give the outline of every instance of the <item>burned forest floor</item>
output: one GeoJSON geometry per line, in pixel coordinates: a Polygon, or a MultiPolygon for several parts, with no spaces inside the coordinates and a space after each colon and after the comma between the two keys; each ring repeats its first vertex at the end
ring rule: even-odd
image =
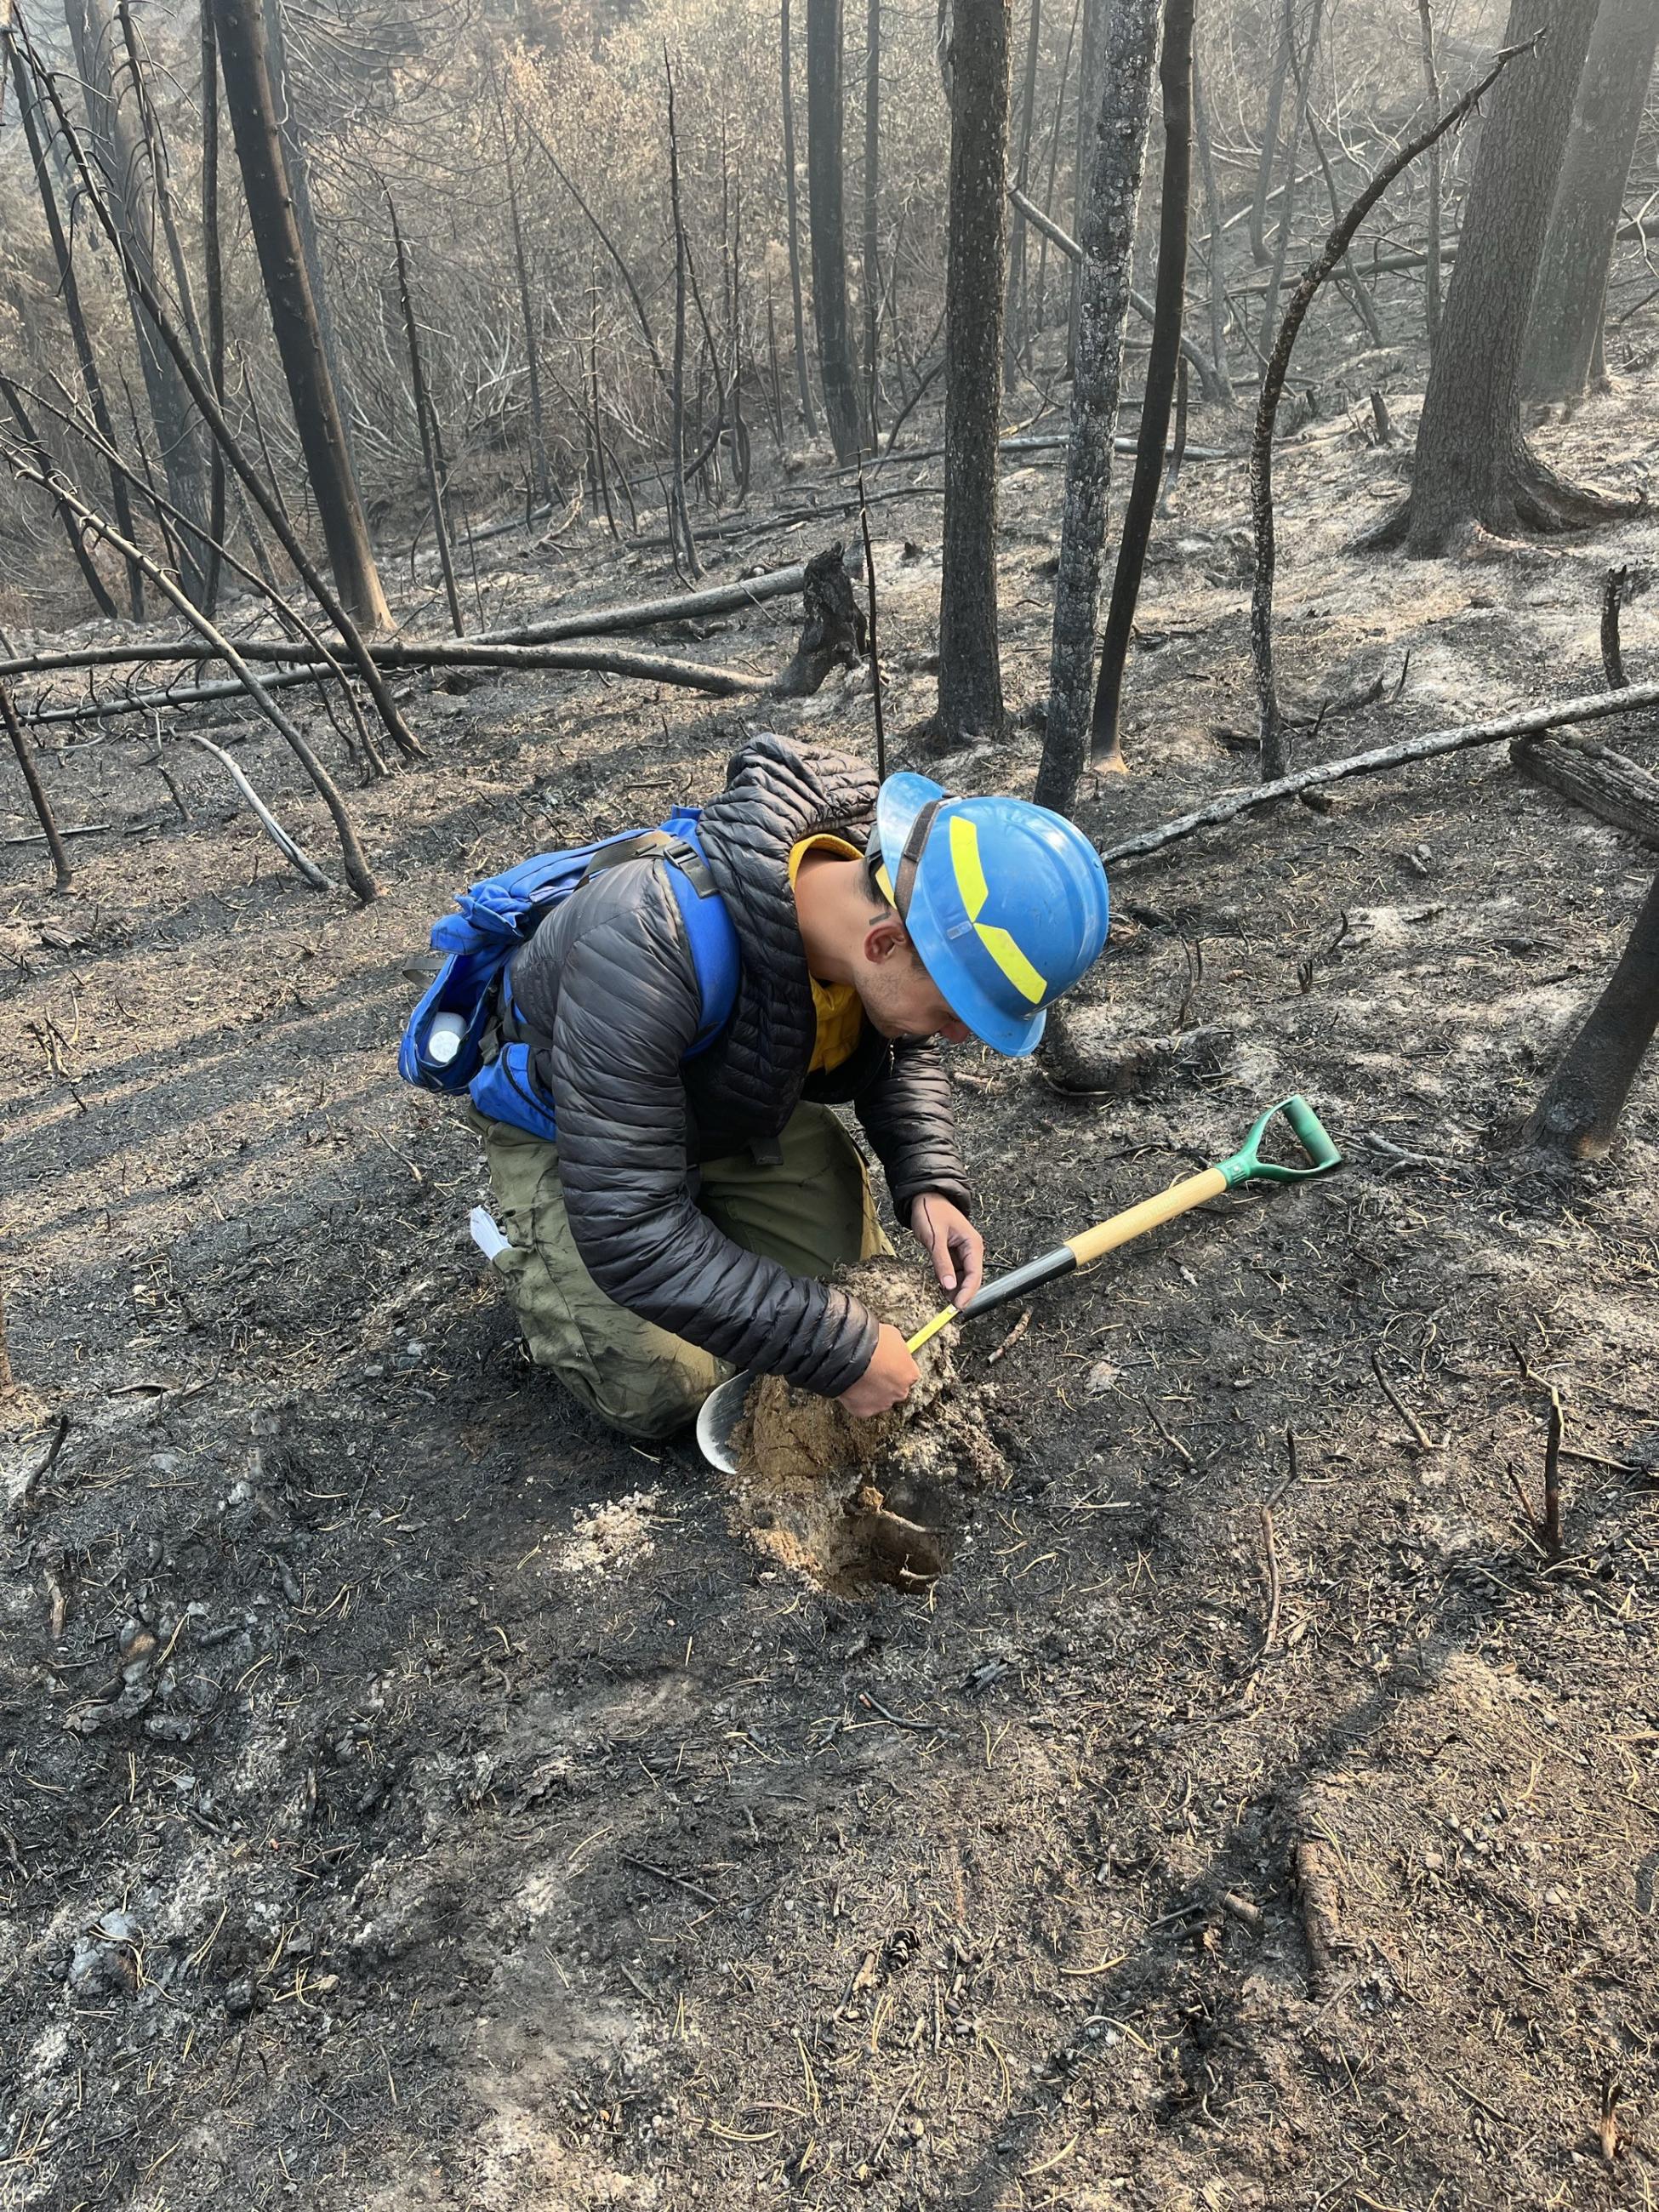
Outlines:
{"type": "MultiPolygon", "coordinates": [[[[1259,1109],[1294,1089],[1315,1101],[1347,1158],[1338,1176],[1213,1204],[956,1345],[957,1376],[994,1448],[942,1477],[951,1563],[932,1588],[835,1587],[768,1552],[689,1441],[645,1451],[603,1433],[530,1365],[465,1224],[485,1187],[459,1114],[395,1079],[408,964],[456,888],[532,850],[659,818],[758,726],[871,754],[872,702],[861,679],[759,708],[591,675],[467,674],[400,686],[430,759],[349,793],[386,894],[369,908],[308,891],[278,859],[207,754],[168,744],[174,806],[148,718],[68,730],[41,765],[77,867],[71,895],[50,896],[40,844],[0,847],[0,1267],[25,1411],[0,1437],[0,2204],[166,2208],[883,2208],[883,2212],[1642,2205],[1659,2169],[1659,1070],[1645,1073],[1607,1164],[1551,1168],[1514,1145],[1554,1055],[1620,945],[1655,855],[1519,777],[1500,746],[1336,787],[1327,812],[1287,805],[1117,873],[1113,944],[1082,994],[1091,1035],[1176,1040],[1103,1097],[1066,1092],[1050,1065],[952,1054],[960,1124],[994,1266],[1010,1265],[1231,1149],[1259,1109]],[[1565,1412],[1561,1556],[1537,1528],[1551,1388],[1565,1412]]],[[[1307,760],[1600,685],[1597,602],[1608,563],[1659,557],[1653,520],[1469,562],[1410,563],[1351,550],[1404,469],[1354,408],[1310,422],[1281,451],[1278,641],[1291,706],[1385,690],[1297,739],[1307,760]]],[[[1193,434],[1236,458],[1187,465],[1154,543],[1128,684],[1128,775],[1089,787],[1080,818],[1104,843],[1251,777],[1244,416],[1202,410],[1193,434]]],[[[1030,788],[1038,756],[1061,472],[1046,453],[1005,470],[1001,556],[1008,744],[938,760],[903,737],[933,705],[939,465],[892,461],[872,511],[893,756],[968,787],[1030,788]]],[[[550,542],[508,531],[477,549],[487,621],[672,590],[662,562],[579,523],[550,542]]],[[[1540,441],[1563,470],[1628,488],[1659,453],[1659,373],[1650,364],[1540,441]]],[[[856,517],[771,524],[760,492],[704,549],[715,580],[856,537],[856,517]]],[[[328,824],[271,736],[205,711],[164,726],[224,731],[260,790],[320,857],[328,824]]],[[[652,645],[765,672],[788,657],[793,601],[652,645]]],[[[1625,625],[1631,676],[1659,670],[1659,612],[1638,600],[1625,625]]],[[[1654,726],[1632,719],[1599,734],[1659,768],[1654,726]]],[[[417,635],[441,628],[425,566],[401,611],[417,635]]],[[[32,829],[9,783],[5,834],[32,829]]]]}

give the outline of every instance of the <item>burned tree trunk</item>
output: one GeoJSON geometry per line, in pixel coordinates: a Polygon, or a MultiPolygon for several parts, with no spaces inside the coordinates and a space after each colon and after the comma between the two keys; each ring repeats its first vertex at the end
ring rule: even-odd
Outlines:
{"type": "Polygon", "coordinates": [[[388,190],[386,196],[394,249],[397,281],[405,334],[412,402],[416,421],[440,565],[453,631],[459,637],[465,630],[453,557],[447,507],[447,486],[438,460],[438,426],[422,356],[407,251],[394,204],[388,190]]]}
{"type": "Polygon", "coordinates": [[[1283,179],[1279,190],[1278,217],[1270,271],[1264,294],[1258,350],[1264,362],[1269,356],[1279,319],[1293,231],[1303,134],[1310,121],[1310,80],[1317,53],[1322,21],[1323,0],[1311,0],[1305,50],[1300,66],[1297,64],[1295,27],[1290,0],[1285,0],[1284,30],[1285,50],[1294,77],[1295,101],[1292,121],[1285,148],[1283,179]]]}
{"type": "Polygon", "coordinates": [[[1522,374],[1522,390],[1535,399],[1571,402],[1583,396],[1602,320],[1607,278],[1621,207],[1659,45],[1659,8],[1653,0],[1602,0],[1583,71],[1541,258],[1522,374]]]}
{"type": "Polygon", "coordinates": [[[294,95],[284,31],[282,0],[261,0],[270,75],[275,99],[285,169],[291,192],[295,219],[316,312],[324,356],[337,398],[347,451],[356,468],[351,419],[351,397],[343,367],[323,265],[310,182],[311,167],[299,111],[294,95]]]}
{"type": "MultiPolygon", "coordinates": [[[[8,38],[20,116],[47,229],[82,384],[99,434],[111,446],[115,442],[113,427],[82,307],[76,270],[58,205],[56,187],[45,152],[35,108],[36,89],[28,76],[21,45],[8,38]]],[[[125,482],[113,470],[110,476],[112,510],[123,533],[131,538],[134,527],[125,482]]],[[[129,607],[135,622],[143,620],[144,607],[142,571],[129,566],[129,607]]]]}
{"type": "Polygon", "coordinates": [[[843,32],[842,0],[807,0],[808,167],[809,210],[814,308],[825,410],[838,463],[844,465],[856,460],[862,444],[847,284],[843,165],[842,66],[843,32]]]}
{"type": "Polygon", "coordinates": [[[1295,33],[1292,16],[1287,6],[1278,23],[1267,111],[1249,222],[1249,234],[1253,258],[1259,265],[1266,265],[1271,258],[1266,238],[1267,210],[1273,168],[1277,159],[1284,97],[1289,76],[1295,33]]]}
{"type": "Polygon", "coordinates": [[[1158,35],[1159,0],[1121,0],[1113,12],[1082,234],[1082,289],[1054,608],[1048,720],[1036,793],[1038,802],[1069,814],[1087,749],[1099,607],[1099,580],[1135,229],[1158,35]]]}
{"type": "Polygon", "coordinates": [[[1531,56],[1508,71],[1488,106],[1419,423],[1412,488],[1407,502],[1370,538],[1373,545],[1402,544],[1415,556],[1442,556],[1482,531],[1504,539],[1529,530],[1553,531],[1606,518],[1613,506],[1560,482],[1530,453],[1520,428],[1520,386],[1523,343],[1553,198],[1568,136],[1577,86],[1591,33],[1596,0],[1512,0],[1504,46],[1522,48],[1547,33],[1531,56]]]}
{"type": "Polygon", "coordinates": [[[537,319],[532,307],[528,264],[521,220],[515,173],[503,118],[501,126],[515,272],[526,351],[533,494],[539,505],[550,512],[553,498],[551,479],[546,447],[537,319]]]}
{"type": "Polygon", "coordinates": [[[809,438],[817,435],[817,419],[811,395],[805,332],[799,240],[799,199],[796,167],[790,29],[790,0],[781,0],[781,111],[789,267],[791,278],[796,372],[804,427],[809,438]]]}
{"type": "Polygon", "coordinates": [[[1001,389],[1000,332],[1004,302],[1012,0],[953,0],[951,40],[951,131],[948,224],[945,490],[939,631],[939,725],[943,738],[1000,738],[1005,727],[998,633],[997,572],[998,445],[1001,389]]]}
{"type": "Polygon", "coordinates": [[[1234,398],[1225,358],[1226,304],[1224,226],[1201,78],[1194,58],[1192,92],[1194,136],[1204,191],[1206,232],[1206,271],[1212,361],[1218,382],[1214,397],[1230,406],[1234,398]]]}
{"type": "Polygon", "coordinates": [[[1645,897],[1614,973],[1562,1060],[1523,1134],[1523,1141],[1563,1150],[1580,1159],[1604,1158],[1612,1147],[1622,1109],[1659,1022],[1659,878],[1657,874],[1645,897]]]}
{"type": "MultiPolygon", "coordinates": [[[[60,894],[69,891],[72,883],[70,864],[51,806],[15,713],[9,691],[0,684],[0,720],[3,721],[54,868],[56,890],[60,894]]],[[[9,1371],[4,1362],[3,1326],[0,1321],[0,1395],[9,1383],[9,1371]]]]}
{"type": "Polygon", "coordinates": [[[1185,293],[1190,184],[1192,61],[1194,0],[1167,0],[1160,64],[1164,131],[1158,252],[1152,343],[1147,360],[1134,469],[1122,524],[1091,729],[1091,763],[1099,769],[1123,770],[1119,720],[1121,685],[1164,466],[1165,443],[1178,368],[1185,293]]]}
{"type": "Polygon", "coordinates": [[[865,345],[866,410],[872,452],[879,442],[878,337],[881,285],[878,241],[878,210],[881,40],[880,35],[880,0],[866,0],[866,48],[861,271],[865,345]]]}
{"type": "MultiPolygon", "coordinates": [[[[151,289],[162,289],[153,247],[157,226],[146,160],[131,111],[137,89],[130,82],[118,89],[112,70],[115,31],[105,0],[66,0],[65,15],[82,89],[88,123],[112,214],[126,254],[151,289]]],[[[203,433],[181,375],[136,295],[130,301],[137,350],[162,469],[173,504],[195,525],[206,523],[210,502],[203,433]]],[[[203,601],[210,558],[205,540],[194,528],[184,527],[177,540],[181,583],[194,603],[203,601]]]]}
{"type": "MultiPolygon", "coordinates": [[[[1013,390],[1024,337],[1026,224],[1022,221],[1014,224],[1010,235],[1006,298],[1005,302],[1003,375],[1005,391],[1013,390]]],[[[1042,0],[1030,0],[1014,180],[1015,189],[1023,194],[1028,191],[1035,117],[1036,83],[1042,29],[1042,0]]]]}
{"type": "Polygon", "coordinates": [[[339,596],[353,618],[375,629],[389,626],[389,611],[378,574],[297,222],[268,63],[261,0],[213,0],[221,65],[252,228],[276,336],[318,514],[339,596]]]}

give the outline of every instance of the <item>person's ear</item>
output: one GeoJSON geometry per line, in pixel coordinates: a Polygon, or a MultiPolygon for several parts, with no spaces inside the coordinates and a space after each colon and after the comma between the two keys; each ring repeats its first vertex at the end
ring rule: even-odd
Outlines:
{"type": "Polygon", "coordinates": [[[863,956],[868,965],[878,966],[886,963],[908,945],[908,933],[901,919],[890,910],[872,921],[866,932],[863,945],[863,956]]]}

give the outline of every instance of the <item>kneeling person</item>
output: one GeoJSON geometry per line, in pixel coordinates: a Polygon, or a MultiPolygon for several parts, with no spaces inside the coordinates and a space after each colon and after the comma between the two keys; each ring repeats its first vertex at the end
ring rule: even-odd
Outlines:
{"type": "Polygon", "coordinates": [[[842,1265],[889,1250],[859,1150],[831,1109],[850,1103],[885,1172],[896,1212],[927,1250],[943,1290],[963,1305],[980,1285],[983,1265],[937,1041],[977,1038],[1008,1056],[1030,1052],[1042,1035],[1045,1007],[1093,964],[1108,933],[1105,874],[1087,840],[1062,817],[1010,798],[953,799],[917,775],[875,779],[850,758],[761,736],[739,752],[696,828],[702,862],[735,931],[739,971],[729,1018],[703,1048],[699,976],[667,858],[639,856],[605,866],[548,915],[513,959],[498,1017],[501,1041],[526,1046],[529,1079],[556,1115],[556,1144],[477,1114],[507,1249],[499,1253],[532,1356],[615,1428],[653,1438],[681,1428],[733,1366],[778,1373],[869,1417],[905,1399],[918,1372],[900,1334],[823,1279],[842,1265]]]}

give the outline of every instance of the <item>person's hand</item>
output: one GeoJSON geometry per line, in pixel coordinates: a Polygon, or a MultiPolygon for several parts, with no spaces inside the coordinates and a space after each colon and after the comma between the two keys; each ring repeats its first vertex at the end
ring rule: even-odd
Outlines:
{"type": "Polygon", "coordinates": [[[964,1308],[982,1284],[984,1267],[983,1239],[969,1218],[957,1206],[937,1194],[925,1193],[915,1200],[910,1218],[912,1231],[931,1256],[939,1282],[958,1310],[964,1308]]]}
{"type": "Polygon", "coordinates": [[[850,1415],[864,1419],[882,1413],[907,1398],[918,1378],[919,1370],[897,1328],[883,1322],[879,1327],[875,1352],[863,1375],[839,1396],[839,1401],[850,1415]]]}

